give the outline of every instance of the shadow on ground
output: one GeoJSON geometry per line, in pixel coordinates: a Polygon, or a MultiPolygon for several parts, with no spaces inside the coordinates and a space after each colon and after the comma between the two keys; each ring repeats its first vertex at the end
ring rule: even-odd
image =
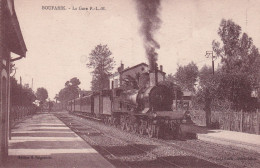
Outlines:
{"type": "MultiPolygon", "coordinates": [[[[224,166],[218,165],[205,160],[201,159],[191,156],[171,156],[167,157],[164,157],[158,158],[154,160],[135,161],[131,162],[131,161],[124,162],[131,167],[138,168],[165,168],[176,167],[195,168],[224,168],[224,166]],[[166,163],[169,162],[173,164],[166,163]]],[[[118,160],[112,160],[111,163],[112,163],[117,167],[124,167],[120,161],[118,160]]]]}
{"type": "MultiPolygon", "coordinates": [[[[155,148],[157,147],[153,145],[136,144],[135,145],[120,146],[116,146],[106,147],[104,148],[109,151],[115,155],[116,157],[129,156],[134,155],[138,155],[145,154],[145,153],[150,151],[154,149],[155,148]],[[137,147],[135,148],[133,148],[133,146],[137,147]],[[143,151],[139,150],[142,149],[143,151]]],[[[95,148],[100,152],[101,152],[103,147],[100,148],[99,146],[94,146],[94,148],[95,148]]]]}

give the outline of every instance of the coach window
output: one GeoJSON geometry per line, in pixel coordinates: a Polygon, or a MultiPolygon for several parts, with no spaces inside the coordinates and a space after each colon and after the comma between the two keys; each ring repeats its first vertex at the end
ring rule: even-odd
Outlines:
{"type": "Polygon", "coordinates": [[[120,104],[120,109],[122,109],[123,105],[121,101],[120,104]]]}
{"type": "Polygon", "coordinates": [[[131,108],[128,104],[127,106],[127,110],[130,111],[131,109],[131,108]]]}
{"type": "Polygon", "coordinates": [[[118,88],[118,79],[115,79],[114,87],[117,88],[118,88]]]}
{"type": "Polygon", "coordinates": [[[114,89],[114,81],[111,81],[111,89],[114,89]]]}

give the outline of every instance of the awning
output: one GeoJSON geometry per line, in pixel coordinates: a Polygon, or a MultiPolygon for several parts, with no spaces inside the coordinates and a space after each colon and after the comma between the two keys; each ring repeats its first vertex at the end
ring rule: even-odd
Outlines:
{"type": "Polygon", "coordinates": [[[5,31],[7,46],[10,51],[20,56],[20,57],[13,59],[13,61],[16,60],[21,57],[25,57],[27,49],[23,38],[19,23],[14,9],[13,1],[11,1],[12,3],[11,9],[12,7],[13,9],[11,10],[9,5],[6,5],[6,8],[9,10],[5,10],[5,18],[6,24],[5,31]]]}

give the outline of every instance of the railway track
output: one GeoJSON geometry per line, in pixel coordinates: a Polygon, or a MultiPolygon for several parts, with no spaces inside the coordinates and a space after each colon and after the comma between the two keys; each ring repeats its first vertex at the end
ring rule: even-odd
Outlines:
{"type": "MultiPolygon", "coordinates": [[[[149,141],[156,143],[162,144],[175,149],[181,150],[187,152],[191,155],[198,156],[204,160],[205,160],[221,167],[243,167],[243,165],[240,161],[235,159],[233,160],[224,156],[231,156],[235,153],[241,152],[240,150],[228,147],[228,151],[225,151],[224,146],[219,145],[215,145],[211,143],[203,142],[205,141],[195,140],[189,141],[187,146],[182,145],[186,142],[182,142],[170,140],[163,140],[159,139],[149,138],[149,141]],[[206,149],[207,148],[215,151],[211,153],[207,152],[201,152],[196,146],[206,149]],[[216,159],[216,152],[220,157],[216,159]],[[226,154],[223,156],[223,152],[226,154]]],[[[125,138],[114,137],[109,135],[103,130],[102,131],[96,127],[93,127],[93,125],[87,125],[87,126],[95,131],[100,133],[116,142],[115,145],[119,143],[123,143],[133,150],[136,150],[136,153],[146,153],[146,155],[151,155],[150,158],[156,158],[157,162],[165,167],[184,167],[180,164],[177,164],[172,162],[157,155],[157,154],[150,151],[148,152],[139,145],[132,142],[134,141],[125,140],[125,138]]],[[[121,160],[113,152],[110,148],[98,147],[103,149],[98,149],[105,151],[111,155],[115,160],[121,160]]],[[[82,124],[80,126],[86,126],[86,121],[82,120],[82,116],[76,118],[71,115],[71,120],[73,117],[73,122],[82,124]]],[[[88,139],[88,141],[93,141],[92,144],[94,144],[95,140],[91,139],[89,135],[80,135],[84,139],[88,139]]],[[[129,164],[130,163],[122,161],[121,166],[118,163],[119,167],[129,167],[129,164]]],[[[247,151],[247,157],[253,158],[257,158],[256,154],[253,154],[247,151]]],[[[80,130],[77,130],[77,126],[76,128],[74,124],[74,129],[71,125],[70,127],[80,134],[80,130]]],[[[138,135],[139,138],[143,138],[147,140],[147,137],[142,135],[138,135]]],[[[131,167],[137,167],[132,165],[131,167]]],[[[62,116],[60,119],[62,120],[62,116]]],[[[67,123],[69,122],[71,121],[67,121],[67,123]]],[[[128,136],[132,136],[131,134],[128,136]]],[[[66,120],[65,123],[66,125],[66,120]]]]}
{"type": "MultiPolygon", "coordinates": [[[[240,159],[245,161],[246,159],[247,158],[256,159],[260,156],[259,155],[258,153],[253,154],[244,150],[243,151],[233,148],[225,146],[214,144],[199,140],[194,141],[196,142],[190,141],[189,143],[189,147],[187,147],[175,141],[168,140],[168,141],[157,139],[153,139],[153,141],[154,141],[178,148],[178,149],[187,151],[194,155],[199,155],[204,159],[211,162],[221,165],[224,167],[245,167],[243,165],[248,165],[246,166],[250,167],[254,167],[252,166],[254,165],[250,166],[247,164],[243,163],[243,164],[242,166],[239,162],[240,159]],[[207,152],[200,152],[198,148],[206,149],[210,149],[213,153],[207,152]],[[238,153],[242,153],[247,156],[245,157],[241,157],[233,156],[238,153]],[[218,156],[219,155],[223,155],[224,152],[227,157],[216,157],[216,152],[218,156]]],[[[258,164],[259,166],[256,167],[260,166],[260,164],[258,164]]]]}
{"type": "MultiPolygon", "coordinates": [[[[88,128],[90,132],[93,131],[97,133],[97,134],[101,134],[106,137],[112,139],[117,144],[123,144],[131,148],[131,153],[143,153],[153,158],[157,158],[157,164],[163,167],[172,167],[183,168],[182,166],[169,161],[159,157],[159,156],[152,152],[147,152],[147,150],[143,149],[137,144],[132,143],[132,142],[111,136],[105,133],[100,131],[99,129],[92,127],[89,125],[87,125],[88,128]],[[134,151],[132,150],[136,150],[136,152],[134,151]]],[[[84,132],[81,131],[82,126],[86,127],[86,124],[79,120],[75,121],[78,123],[81,123],[79,124],[74,124],[75,120],[68,120],[69,117],[65,116],[56,116],[62,121],[76,133],[82,138],[87,141],[92,143],[92,145],[95,144],[94,148],[95,148],[100,151],[104,152],[108,154],[112,157],[117,160],[119,160],[119,158],[116,153],[116,152],[108,148],[101,146],[99,146],[97,142],[92,138],[89,138],[92,136],[87,136],[90,134],[94,134],[92,133],[87,132],[86,135],[84,133],[84,132]]],[[[137,167],[134,165],[130,165],[125,162],[121,161],[120,161],[119,165],[118,162],[116,165],[120,167],[137,167]]]]}
{"type": "MultiPolygon", "coordinates": [[[[189,147],[186,147],[187,143],[186,142],[183,146],[183,142],[171,140],[164,140],[153,138],[149,138],[155,142],[162,143],[169,146],[172,146],[181,150],[184,150],[189,152],[195,155],[199,155],[202,156],[205,160],[219,164],[225,167],[225,166],[240,167],[241,165],[242,164],[237,162],[249,162],[245,164],[249,167],[260,167],[259,155],[257,152],[253,152],[246,149],[243,150],[241,149],[230,146],[226,146],[207,142],[199,140],[193,140],[189,141],[189,147]],[[194,147],[198,146],[204,149],[209,149],[213,152],[212,153],[208,152],[206,153],[197,151],[201,151],[197,148],[194,147]],[[225,151],[225,155],[229,157],[219,157],[214,160],[216,161],[212,161],[217,156],[214,154],[218,153],[220,155],[224,153],[225,151]],[[250,160],[258,160],[258,166],[252,164],[250,160]],[[235,155],[239,153],[243,153],[243,156],[237,156],[235,155]],[[224,162],[226,164],[224,164],[220,162],[224,162]]],[[[87,116],[81,115],[79,116],[88,118],[87,116]]],[[[143,135],[137,135],[143,137],[147,138],[143,135]]]]}

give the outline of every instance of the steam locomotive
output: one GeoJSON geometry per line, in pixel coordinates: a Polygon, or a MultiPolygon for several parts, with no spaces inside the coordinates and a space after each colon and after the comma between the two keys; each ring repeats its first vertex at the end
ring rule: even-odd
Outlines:
{"type": "Polygon", "coordinates": [[[169,135],[176,138],[180,138],[182,134],[180,124],[186,121],[190,118],[188,112],[182,111],[172,110],[173,100],[174,96],[171,90],[166,86],[158,83],[156,69],[154,72],[150,72],[148,75],[150,79],[144,86],[139,89],[135,89],[125,90],[121,88],[117,88],[108,90],[103,90],[98,92],[94,92],[86,96],[72,100],[67,103],[67,110],[73,113],[79,113],[102,120],[106,124],[113,125],[127,131],[131,131],[135,133],[146,134],[150,137],[164,138],[164,137],[169,135]]]}

